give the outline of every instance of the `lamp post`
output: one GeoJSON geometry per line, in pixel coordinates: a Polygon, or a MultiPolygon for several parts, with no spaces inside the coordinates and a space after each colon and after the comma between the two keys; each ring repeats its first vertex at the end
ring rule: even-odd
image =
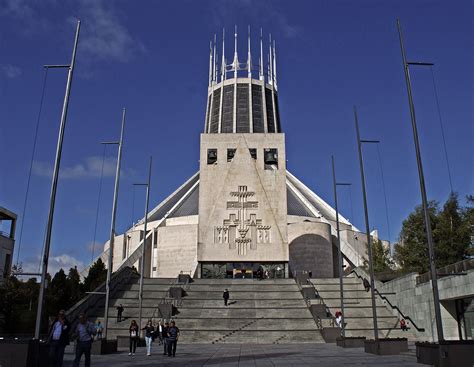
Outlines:
{"type": "Polygon", "coordinates": [[[107,268],[105,309],[104,314],[104,339],[107,339],[108,325],[108,313],[110,297],[110,284],[113,265],[113,256],[115,233],[115,229],[117,205],[118,194],[120,177],[120,172],[122,153],[124,133],[126,110],[127,109],[123,108],[122,115],[121,131],[120,138],[119,142],[105,142],[102,144],[118,144],[118,155],[116,167],[112,213],[110,234],[108,259],[107,268]]]}
{"type": "Polygon", "coordinates": [[[150,156],[149,164],[148,181],[146,184],[133,184],[140,186],[146,186],[146,201],[145,208],[144,225],[144,229],[143,242],[141,248],[141,258],[139,292],[139,326],[141,330],[142,324],[142,312],[143,290],[144,277],[145,261],[146,245],[147,229],[148,218],[149,202],[149,198],[151,177],[152,161],[152,157],[150,156]]]}
{"type": "Polygon", "coordinates": [[[345,337],[345,332],[344,299],[343,276],[343,262],[340,241],[340,235],[339,216],[337,196],[337,186],[348,186],[352,184],[348,183],[338,183],[336,180],[335,165],[334,156],[331,156],[332,166],[333,185],[335,206],[336,216],[337,240],[338,256],[339,278],[340,286],[340,304],[342,316],[342,323],[341,334],[344,339],[345,337]]]}
{"type": "Polygon", "coordinates": [[[412,126],[413,136],[414,140],[420,188],[424,218],[425,227],[428,245],[429,258],[433,297],[435,317],[436,326],[437,330],[438,342],[444,341],[444,337],[443,330],[441,313],[437,278],[435,258],[430,217],[429,215],[428,204],[421,155],[420,145],[418,137],[415,112],[410,80],[409,69],[409,65],[422,66],[430,66],[434,65],[433,63],[421,62],[408,62],[406,56],[400,22],[397,18],[397,25],[399,37],[405,78],[412,126]]]}
{"type": "Polygon", "coordinates": [[[46,65],[45,68],[68,68],[68,75],[65,94],[63,103],[57,147],[52,182],[48,218],[42,256],[41,273],[40,286],[34,335],[35,339],[39,339],[41,326],[42,311],[46,278],[47,270],[48,266],[53,222],[56,196],[63,142],[67,118],[68,106],[76,57],[77,46],[79,40],[80,26],[81,22],[79,20],[77,24],[73,49],[72,53],[71,62],[69,65],[46,65]]]}
{"type": "Polygon", "coordinates": [[[369,219],[367,201],[365,178],[362,151],[362,143],[379,143],[379,141],[373,140],[361,140],[360,135],[358,121],[357,110],[354,105],[354,115],[355,121],[356,135],[358,150],[360,168],[361,182],[363,197],[365,221],[366,229],[368,252],[368,257],[370,281],[370,285],[372,309],[372,313],[374,332],[374,339],[378,342],[378,329],[376,305],[375,292],[375,282],[373,264],[373,258],[372,247],[369,223],[369,219]]]}

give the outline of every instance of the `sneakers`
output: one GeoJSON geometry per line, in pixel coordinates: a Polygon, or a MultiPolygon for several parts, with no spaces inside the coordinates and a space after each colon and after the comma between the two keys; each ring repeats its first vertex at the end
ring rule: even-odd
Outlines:
{"type": "Polygon", "coordinates": [[[130,356],[133,354],[131,353],[127,354],[130,356]]]}
{"type": "Polygon", "coordinates": [[[148,353],[147,356],[151,356],[151,353],[148,353]]]}

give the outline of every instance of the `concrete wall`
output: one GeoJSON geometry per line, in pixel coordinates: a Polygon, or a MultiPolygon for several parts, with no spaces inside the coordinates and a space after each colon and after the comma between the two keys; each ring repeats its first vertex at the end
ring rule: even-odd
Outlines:
{"type": "Polygon", "coordinates": [[[294,274],[295,271],[311,271],[314,278],[334,277],[333,262],[333,248],[331,240],[330,225],[326,223],[318,222],[301,222],[288,225],[289,257],[290,271],[294,274]]]}
{"type": "MultiPolygon", "coordinates": [[[[434,312],[431,282],[416,285],[416,279],[417,273],[411,273],[383,284],[379,283],[377,286],[381,293],[389,293],[393,292],[396,294],[386,296],[393,305],[397,305],[403,313],[411,317],[420,328],[425,328],[425,333],[415,333],[420,340],[437,340],[437,333],[434,312]]],[[[465,276],[451,276],[440,278],[438,281],[443,327],[445,339],[451,340],[455,340],[459,339],[459,335],[454,304],[455,299],[470,297],[474,297],[474,270],[470,270],[465,276]]]]}
{"type": "Polygon", "coordinates": [[[156,263],[157,271],[153,273],[153,277],[162,277],[166,278],[177,277],[180,272],[194,272],[196,267],[197,247],[197,225],[175,225],[177,226],[161,227],[158,228],[158,242],[156,263]]]}
{"type": "Polygon", "coordinates": [[[198,255],[199,261],[224,261],[228,262],[251,261],[288,261],[286,175],[284,134],[201,134],[199,205],[199,232],[198,255]],[[264,164],[264,148],[278,148],[278,170],[265,169],[264,164]],[[233,193],[239,191],[239,186],[245,186],[248,193],[254,193],[246,200],[254,206],[247,206],[243,213],[237,209],[238,199],[233,193]],[[218,163],[207,165],[207,149],[218,149],[218,163]],[[227,149],[237,149],[232,162],[227,162],[227,149]],[[257,149],[257,160],[250,157],[249,148],[257,149]],[[246,222],[242,229],[236,223],[242,219],[246,222]],[[252,219],[257,222],[257,227],[249,226],[252,219]],[[240,242],[232,240],[233,232],[240,242]],[[248,232],[238,232],[239,229],[248,232]]]}

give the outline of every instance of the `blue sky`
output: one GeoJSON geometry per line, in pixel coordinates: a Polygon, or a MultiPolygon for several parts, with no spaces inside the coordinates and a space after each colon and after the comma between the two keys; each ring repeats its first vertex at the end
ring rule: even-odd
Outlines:
{"type": "MultiPolygon", "coordinates": [[[[76,19],[81,18],[82,26],[65,138],[53,231],[51,270],[76,263],[80,267],[90,262],[102,156],[100,141],[118,139],[121,109],[127,107],[123,168],[118,208],[117,229],[120,233],[143,214],[145,189],[135,188],[135,202],[132,183],[145,181],[149,155],[153,155],[151,207],[158,203],[198,169],[199,135],[203,130],[207,89],[209,40],[215,32],[220,36],[222,27],[227,27],[227,59],[232,55],[232,30],[235,23],[241,31],[239,42],[241,60],[246,58],[246,27],[250,24],[256,41],[259,27],[276,38],[281,120],[286,134],[288,169],[328,202],[333,204],[330,155],[335,155],[339,181],[352,182],[352,215],[348,189],[340,188],[341,212],[360,228],[364,228],[362,203],[352,107],[357,104],[362,138],[379,140],[388,200],[391,241],[397,240],[402,220],[421,201],[406,92],[395,20],[401,18],[409,60],[433,62],[454,187],[462,199],[473,189],[473,171],[472,76],[473,54],[472,1],[461,1],[257,1],[54,1],[0,0],[0,146],[2,150],[2,171],[0,175],[0,204],[19,214],[21,219],[44,72],[41,65],[69,63],[76,19]]],[[[50,70],[48,78],[19,258],[29,270],[36,268],[43,243],[57,135],[66,79],[66,70],[50,70]]],[[[430,70],[418,67],[411,72],[426,181],[429,198],[444,202],[450,190],[430,70]]],[[[371,145],[364,148],[371,228],[378,228],[383,239],[389,237],[377,150],[371,145]]],[[[103,244],[109,232],[116,149],[110,146],[107,150],[96,241],[103,244]]]]}

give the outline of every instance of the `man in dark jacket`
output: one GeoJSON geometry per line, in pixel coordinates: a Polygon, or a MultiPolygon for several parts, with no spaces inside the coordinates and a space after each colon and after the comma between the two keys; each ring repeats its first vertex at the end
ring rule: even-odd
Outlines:
{"type": "Polygon", "coordinates": [[[121,322],[122,320],[122,316],[124,309],[124,308],[121,303],[120,305],[116,307],[117,313],[117,322],[121,322]]]}
{"type": "Polygon", "coordinates": [[[49,358],[51,367],[62,367],[65,347],[69,344],[70,324],[66,318],[64,310],[60,310],[57,316],[52,324],[48,335],[49,349],[49,358]]]}
{"type": "Polygon", "coordinates": [[[176,326],[174,321],[171,321],[170,326],[168,329],[167,333],[168,337],[167,339],[168,351],[168,356],[171,357],[171,356],[175,357],[176,351],[177,343],[180,333],[179,329],[176,326]]]}
{"type": "Polygon", "coordinates": [[[226,290],[223,293],[224,305],[227,306],[228,306],[228,301],[230,297],[230,295],[228,289],[224,289],[226,290]]]}

